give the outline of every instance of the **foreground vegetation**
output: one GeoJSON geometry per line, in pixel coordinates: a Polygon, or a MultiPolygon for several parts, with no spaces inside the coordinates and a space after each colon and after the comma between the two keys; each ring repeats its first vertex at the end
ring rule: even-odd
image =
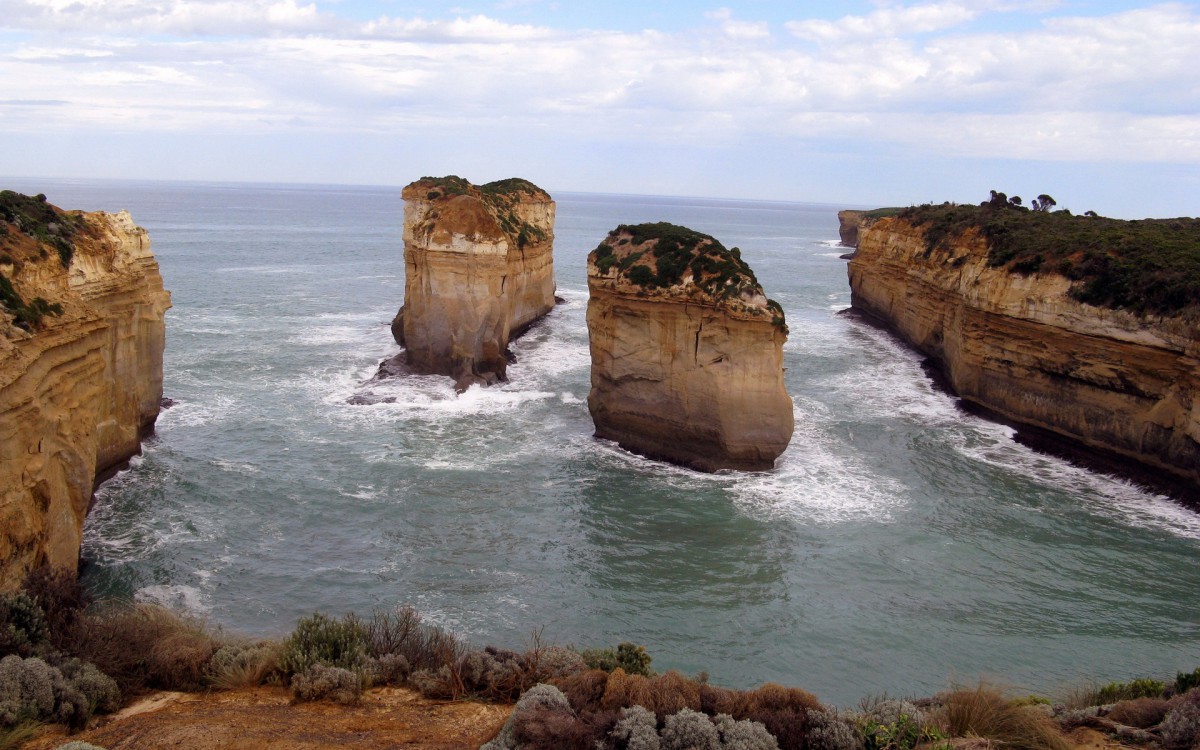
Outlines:
{"type": "Polygon", "coordinates": [[[1021,199],[993,191],[990,199],[978,205],[929,204],[903,209],[897,216],[924,229],[928,252],[946,247],[966,231],[978,231],[988,243],[989,264],[1023,274],[1054,272],[1074,280],[1070,294],[1080,302],[1143,314],[1200,314],[1200,219],[1191,218],[1127,221],[1100,217],[1091,212],[1078,217],[1065,210],[1051,210],[1056,203],[1050,196],[1042,195],[1027,208],[1021,199]]]}
{"type": "MultiPolygon", "coordinates": [[[[406,608],[337,618],[318,613],[302,619],[284,641],[251,641],[228,636],[150,604],[91,604],[72,577],[41,572],[31,576],[25,592],[0,596],[0,749],[17,747],[36,733],[39,723],[60,723],[79,730],[96,714],[106,713],[152,690],[222,690],[268,684],[288,688],[296,702],[321,700],[354,705],[372,685],[406,686],[434,699],[517,702],[509,721],[485,750],[689,750],[913,750],[916,746],[948,750],[961,738],[976,738],[1017,750],[1067,750],[1066,730],[1086,725],[1126,741],[1171,750],[1191,750],[1200,740],[1200,668],[1168,682],[1143,679],[1082,690],[1056,705],[1040,697],[1015,698],[987,685],[957,689],[921,700],[867,699],[854,711],[824,705],[804,690],[769,683],[753,690],[730,690],[711,685],[705,675],[655,674],[650,656],[636,644],[581,651],[542,643],[535,633],[528,648],[520,652],[492,647],[478,649],[406,608]]],[[[89,750],[79,742],[70,750],[89,750]]]]}

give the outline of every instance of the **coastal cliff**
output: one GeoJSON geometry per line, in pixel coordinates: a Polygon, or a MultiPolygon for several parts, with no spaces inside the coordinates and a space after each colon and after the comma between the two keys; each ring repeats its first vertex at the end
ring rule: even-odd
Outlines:
{"type": "Polygon", "coordinates": [[[407,365],[416,372],[455,377],[459,391],[474,383],[490,384],[506,378],[509,342],[554,307],[553,252],[555,203],[547,193],[526,180],[510,179],[477,186],[453,176],[442,178],[423,178],[404,187],[405,301],[393,324],[393,335],[406,350],[407,365]]]}
{"type": "Polygon", "coordinates": [[[170,304],[145,230],[135,225],[129,214],[64,212],[36,198],[5,191],[0,194],[0,380],[0,591],[18,587],[28,570],[44,565],[74,569],[78,562],[83,522],[89,507],[95,482],[139,451],[140,440],[154,427],[162,396],[162,360],[165,338],[164,315],[170,304]]]}
{"type": "Polygon", "coordinates": [[[872,225],[879,219],[896,215],[902,209],[898,208],[881,208],[868,211],[862,210],[842,210],[838,212],[839,228],[839,244],[846,247],[857,248],[861,232],[872,225]]]}
{"type": "Polygon", "coordinates": [[[1128,459],[1179,481],[1185,495],[1200,489],[1200,343],[1190,280],[1170,275],[1187,266],[1200,232],[1196,220],[1141,223],[1004,209],[992,207],[924,207],[878,221],[863,230],[848,270],[854,308],[878,319],[935,361],[959,396],[1018,424],[1028,425],[1105,455],[1128,459]],[[1122,238],[1144,234],[1139,257],[1127,257],[1102,245],[1107,234],[1122,238]],[[1158,277],[1141,278],[1154,266],[1154,245],[1181,254],[1163,265],[1158,277]]]}
{"type": "Polygon", "coordinates": [[[783,382],[782,347],[788,334],[781,307],[768,299],[737,249],[728,250],[713,238],[669,223],[617,227],[588,257],[589,301],[587,315],[592,364],[588,404],[598,437],[611,440],[636,453],[706,471],[770,469],[789,443],[794,427],[791,401],[783,382]]]}

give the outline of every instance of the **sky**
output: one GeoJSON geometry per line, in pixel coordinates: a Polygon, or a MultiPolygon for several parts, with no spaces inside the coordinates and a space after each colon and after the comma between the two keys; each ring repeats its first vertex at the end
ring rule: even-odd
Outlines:
{"type": "Polygon", "coordinates": [[[1101,0],[975,0],[814,2],[771,0],[682,1],[404,0],[0,0],[0,181],[7,176],[402,185],[425,175],[457,174],[479,183],[516,175],[550,190],[822,202],[850,206],[983,201],[993,189],[1028,198],[1050,193],[1062,208],[1128,218],[1200,215],[1200,3],[1136,3],[1101,0]]]}

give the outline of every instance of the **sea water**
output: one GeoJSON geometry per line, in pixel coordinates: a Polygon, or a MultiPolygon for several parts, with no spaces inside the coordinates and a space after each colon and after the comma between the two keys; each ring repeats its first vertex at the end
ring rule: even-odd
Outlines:
{"type": "Polygon", "coordinates": [[[174,305],[168,314],[164,393],[174,401],[131,468],[103,486],[85,529],[86,581],[100,593],[162,602],[239,633],[280,636],[314,610],[334,614],[407,604],[476,643],[520,647],[532,639],[588,647],[632,641],[646,646],[658,669],[706,670],[715,684],[746,688],[769,680],[807,688],[826,701],[848,705],[867,693],[925,694],[982,677],[1021,689],[1053,692],[1086,680],[1165,675],[1200,665],[1200,517],[1127,483],[1085,471],[1017,444],[1010,429],[966,414],[924,375],[920,358],[886,333],[844,314],[850,296],[833,205],[559,193],[554,266],[562,303],[515,345],[508,383],[456,396],[448,377],[414,377],[371,384],[378,362],[398,352],[387,326],[403,299],[402,199],[397,188],[14,180],[9,185],[70,208],[128,210],[148,230],[174,305]],[[786,383],[794,402],[795,436],[772,472],[707,475],[643,459],[591,436],[585,256],[616,224],[671,220],[740,247],[769,295],[783,305],[791,332],[785,348],[786,383]],[[367,393],[393,402],[351,406],[350,398],[367,393]]]}

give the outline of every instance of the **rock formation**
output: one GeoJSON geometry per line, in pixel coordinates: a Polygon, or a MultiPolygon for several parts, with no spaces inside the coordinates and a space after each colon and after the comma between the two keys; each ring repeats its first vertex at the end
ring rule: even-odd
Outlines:
{"type": "MultiPolygon", "coordinates": [[[[1018,273],[1001,265],[989,264],[989,242],[974,228],[948,235],[942,243],[927,242],[926,230],[902,218],[881,219],[863,231],[848,270],[854,308],[880,320],[937,363],[959,396],[1016,423],[1032,426],[1091,449],[1132,460],[1200,490],[1200,340],[1194,318],[1183,315],[1148,315],[1084,304],[1071,295],[1072,280],[1057,272],[1018,273]]],[[[1026,268],[1039,268],[1045,259],[1038,254],[1026,268]]],[[[1068,268],[1072,260],[1065,255],[1061,267],[1068,268]]]]}
{"type": "Polygon", "coordinates": [[[407,365],[415,372],[453,376],[460,391],[474,383],[489,384],[506,378],[509,342],[553,308],[555,287],[552,256],[555,204],[547,193],[526,180],[509,179],[478,186],[453,176],[444,178],[423,178],[404,188],[405,301],[392,326],[397,342],[406,348],[407,365]]]}
{"type": "Polygon", "coordinates": [[[788,334],[782,309],[766,296],[736,247],[729,251],[713,238],[669,223],[617,227],[588,257],[589,302],[587,316],[592,363],[588,404],[598,437],[613,440],[632,452],[706,471],[770,469],[788,444],[794,428],[792,406],[783,381],[782,348],[788,334]]]}
{"type": "Polygon", "coordinates": [[[138,452],[141,439],[153,428],[161,403],[165,310],[171,306],[145,231],[134,224],[129,214],[64,212],[46,203],[42,195],[32,199],[6,190],[0,193],[0,591],[20,585],[27,570],[44,565],[74,569],[78,562],[83,522],[89,506],[95,481],[138,452]]]}
{"type": "MultiPolygon", "coordinates": [[[[858,210],[843,210],[838,212],[839,226],[839,245],[857,249],[860,233],[881,218],[896,215],[902,209],[898,208],[881,208],[868,211],[858,210]]],[[[853,256],[848,255],[842,257],[848,259],[853,256]]]]}

